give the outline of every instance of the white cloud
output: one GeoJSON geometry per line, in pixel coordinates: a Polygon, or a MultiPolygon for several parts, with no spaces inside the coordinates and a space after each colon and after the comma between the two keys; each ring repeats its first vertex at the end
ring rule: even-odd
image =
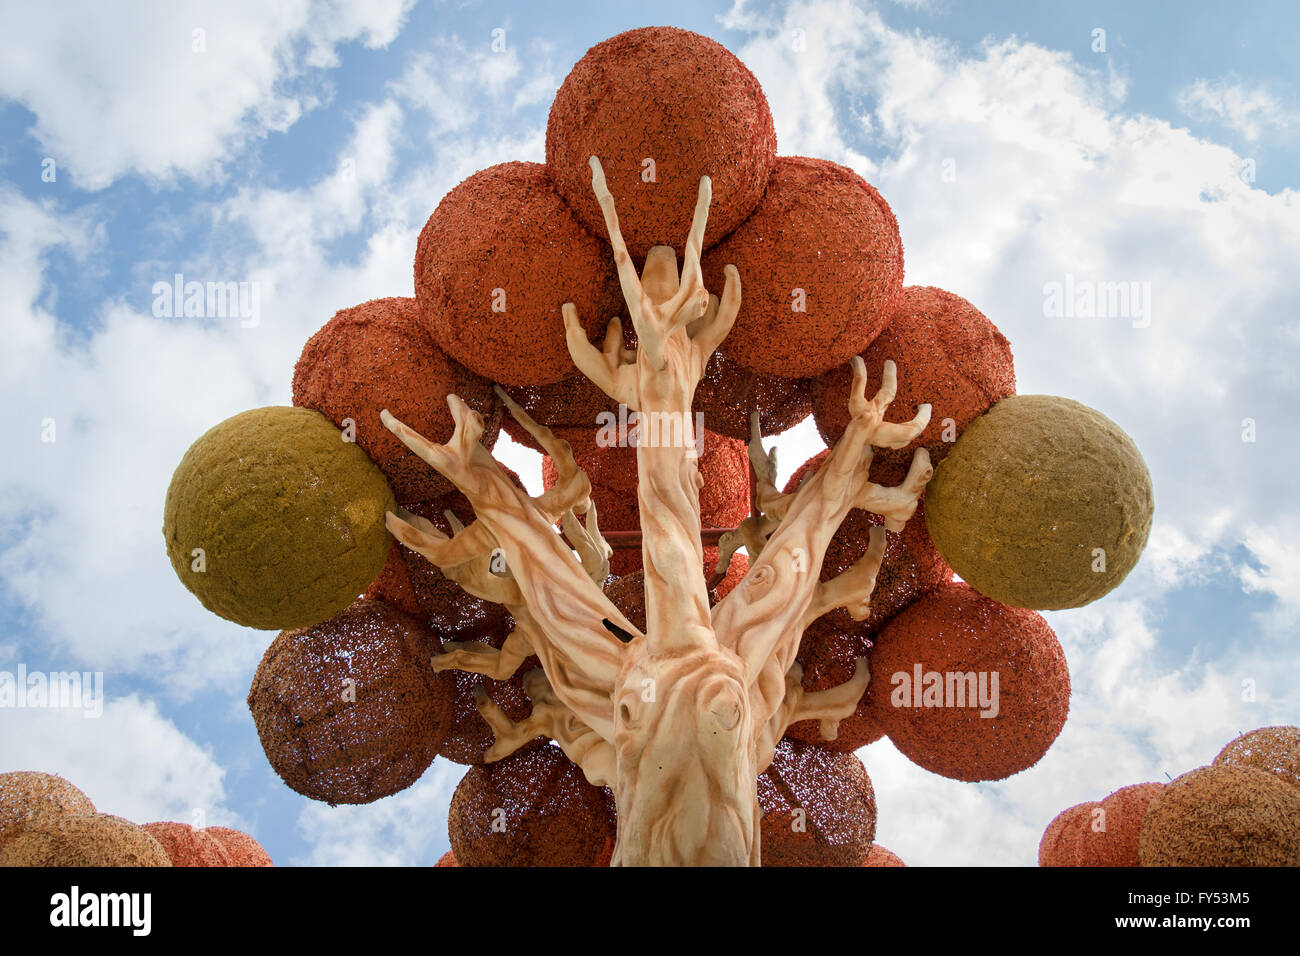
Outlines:
{"type": "Polygon", "coordinates": [[[191,0],[122,7],[86,0],[70,3],[11,6],[0,41],[0,95],[22,102],[35,116],[34,134],[48,154],[82,187],[99,190],[130,171],[166,182],[180,176],[207,178],[219,173],[224,162],[250,141],[288,128],[325,93],[306,76],[307,69],[336,66],[338,45],[357,39],[372,48],[386,45],[398,34],[413,0],[389,0],[364,5],[303,0],[268,5],[257,0],[229,0],[218,5],[191,0]]]}
{"type": "Polygon", "coordinates": [[[1293,111],[1288,110],[1278,98],[1263,87],[1251,87],[1225,79],[1210,80],[1199,78],[1180,90],[1177,97],[1179,107],[1193,119],[1214,121],[1239,132],[1249,141],[1257,141],[1264,132],[1284,129],[1295,124],[1297,117],[1293,111]]]}

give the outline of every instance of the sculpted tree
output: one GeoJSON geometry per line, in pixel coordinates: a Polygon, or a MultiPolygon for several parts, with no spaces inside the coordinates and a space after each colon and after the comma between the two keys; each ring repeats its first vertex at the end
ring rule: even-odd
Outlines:
{"type": "Polygon", "coordinates": [[[1008,339],[968,301],[937,288],[905,287],[899,227],[885,199],[854,171],[823,159],[777,156],[773,121],[758,83],[734,55],[706,37],[667,27],[621,33],[588,51],[559,88],[548,121],[546,163],[505,162],[474,173],[446,194],[425,225],[415,252],[415,297],[378,299],[340,311],[307,342],[293,374],[294,407],[246,411],[214,427],[187,452],[169,489],[163,533],[178,577],[214,612],[250,627],[281,628],[253,679],[248,702],[271,767],[298,793],[331,803],[369,803],[411,786],[437,757],[469,765],[449,808],[449,834],[458,865],[877,865],[874,790],[856,751],[885,735],[918,766],[961,781],[1000,779],[1035,765],[1061,731],[1069,706],[1065,655],[1038,609],[1076,607],[1113,589],[1136,563],[1151,523],[1151,483],[1135,446],[1110,420],[1069,399],[1017,395],[1008,339]],[[776,457],[762,441],[811,416],[827,445],[778,488],[776,457]],[[533,496],[491,453],[499,431],[543,454],[544,492],[533,496]]]}

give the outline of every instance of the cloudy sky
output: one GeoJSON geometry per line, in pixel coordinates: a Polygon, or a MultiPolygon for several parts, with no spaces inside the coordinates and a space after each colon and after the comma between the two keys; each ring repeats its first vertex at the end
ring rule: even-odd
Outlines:
{"type": "MultiPolygon", "coordinates": [[[[0,671],[102,671],[107,701],[98,719],[70,711],[0,709],[0,769],[41,769],[69,776],[104,809],[136,820],[201,818],[253,831],[279,863],[432,863],[447,847],[446,806],[462,768],[440,761],[409,791],[367,807],[330,809],[289,792],[267,765],[243,699],[269,635],[210,616],[173,576],[159,532],[166,483],[188,444],[214,423],[249,407],[289,403],[291,368],[305,340],[337,310],[378,296],[410,295],[416,235],[443,194],[472,171],[509,159],[542,160],[547,108],[566,72],[590,45],[627,28],[666,22],[714,36],[744,59],[768,92],[782,154],[820,156],[851,166],[879,188],[900,220],[909,284],[939,285],[972,300],[1011,338],[1021,393],[1062,393],[1102,410],[1132,435],[1147,457],[1156,489],[1157,515],[1146,557],[1121,588],[1091,607],[1048,615],[1065,648],[1075,685],[1069,723],[1037,767],[998,784],[957,784],[913,767],[883,740],[860,753],[879,792],[879,841],[913,864],[1032,864],[1042,827],[1063,807],[1204,764],[1237,732],[1272,723],[1300,723],[1300,510],[1296,505],[1300,332],[1300,96],[1291,71],[1297,12],[1285,3],[1237,3],[1230,16],[1173,3],[1087,2],[1043,13],[1036,4],[928,2],[658,3],[649,22],[644,3],[346,3],[341,0],[0,4],[0,418],[9,437],[0,461],[0,671]],[[154,317],[152,286],[175,275],[260,283],[260,322],[154,317]],[[1067,318],[1045,315],[1044,286],[1072,280],[1149,284],[1147,317],[1067,318]],[[505,30],[505,51],[492,51],[493,30],[505,30]]],[[[786,474],[821,447],[809,423],[778,438],[786,474]]],[[[541,484],[538,458],[501,446],[531,485],[541,484]]]]}

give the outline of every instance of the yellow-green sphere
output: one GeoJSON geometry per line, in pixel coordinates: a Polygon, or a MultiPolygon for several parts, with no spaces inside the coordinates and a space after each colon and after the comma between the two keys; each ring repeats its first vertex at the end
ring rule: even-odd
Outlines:
{"type": "Polygon", "coordinates": [[[304,628],[328,619],[353,603],[380,571],[393,540],[384,526],[385,512],[396,508],[392,492],[380,469],[328,419],[313,409],[276,406],[243,412],[215,426],[192,445],[177,468],[166,496],[163,531],[170,560],[181,581],[210,611],[242,625],[262,629],[304,628]]]}
{"type": "Polygon", "coordinates": [[[1136,445],[1114,422],[1095,410],[1069,399],[1044,394],[1006,397],[969,425],[937,468],[925,494],[925,520],[935,546],[960,577],[986,596],[1008,605],[1041,610],[1077,607],[1098,599],[1118,585],[1135,565],[1148,539],[1154,504],[1150,475],[1136,445]]]}

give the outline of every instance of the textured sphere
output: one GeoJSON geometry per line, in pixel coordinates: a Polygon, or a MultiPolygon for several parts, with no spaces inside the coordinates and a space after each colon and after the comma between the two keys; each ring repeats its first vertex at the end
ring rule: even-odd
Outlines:
{"type": "Polygon", "coordinates": [[[778,743],[771,765],[758,778],[758,796],[761,812],[761,860],[763,866],[859,866],[867,857],[873,844],[876,822],[876,804],[873,787],[860,760],[851,754],[835,753],[825,748],[784,739],[778,743]]]}
{"type": "Polygon", "coordinates": [[[705,285],[711,290],[723,289],[725,265],[734,263],[742,281],[742,303],[737,322],[721,348],[730,358],[759,373],[797,378],[815,376],[846,362],[867,347],[887,325],[896,307],[904,276],[902,246],[894,214],[878,192],[853,171],[826,160],[781,156],[776,162],[761,203],[744,223],[703,257],[705,285]]]}
{"type": "Polygon", "coordinates": [[[736,228],[759,204],[775,158],[776,139],[772,117],[759,83],[734,54],[706,36],[672,27],[646,27],[619,34],[592,47],[575,65],[559,89],[550,112],[546,138],[546,163],[556,189],[594,236],[608,237],[603,217],[593,192],[589,157],[599,156],[629,251],[640,261],[653,245],[668,245],[680,251],[689,231],[701,176],[711,177],[712,197],[705,240],[706,248],[736,228]]]}
{"type": "Polygon", "coordinates": [[[892,620],[880,633],[871,657],[873,678],[867,692],[868,710],[901,752],[919,766],[949,778],[968,781],[1000,780],[1036,764],[1059,734],[1068,714],[1070,683],[1065,656],[1051,628],[1038,613],[999,604],[956,581],[924,596],[892,620]]]}
{"type": "MultiPolygon", "coordinates": [[[[823,615],[804,630],[796,658],[803,670],[802,685],[805,690],[815,692],[842,685],[854,675],[857,658],[870,656],[871,642],[863,634],[862,625],[852,621],[848,627],[839,627],[839,619],[832,615],[823,615]]],[[[784,736],[839,752],[852,752],[883,737],[884,731],[868,712],[864,694],[853,714],[841,720],[834,740],[827,740],[821,735],[820,720],[805,720],[789,725],[784,736]]]]}
{"type": "Polygon", "coordinates": [[[1239,736],[1224,747],[1214,760],[1215,765],[1247,766],[1273,773],[1287,783],[1300,787],[1300,727],[1290,726],[1273,726],[1258,729],[1239,736]]]}
{"type": "Polygon", "coordinates": [[[453,852],[448,851],[440,857],[434,865],[436,867],[459,867],[453,852]]]}
{"type": "MultiPolygon", "coordinates": [[[[914,448],[926,446],[935,465],[944,458],[955,440],[975,418],[987,411],[994,403],[1015,393],[1014,367],[1009,342],[987,318],[963,298],[933,287],[904,287],[893,319],[862,354],[869,376],[866,395],[871,396],[880,383],[885,361],[896,362],[899,388],[887,416],[890,421],[904,421],[914,416],[920,404],[931,403],[933,415],[927,428],[906,449],[879,449],[876,456],[910,461],[914,448]]],[[[852,377],[851,368],[845,363],[812,381],[813,413],[823,440],[832,446],[843,433],[849,419],[848,400],[852,377]]]]}
{"type": "Polygon", "coordinates": [[[162,846],[174,867],[224,867],[232,864],[223,844],[204,829],[198,829],[182,822],[154,822],[141,825],[162,846]]]}
{"type": "Polygon", "coordinates": [[[1078,833],[1075,865],[1093,867],[1124,866],[1139,867],[1138,840],[1144,817],[1150,803],[1161,791],[1164,785],[1159,783],[1142,783],[1119,789],[1094,806],[1100,813],[1091,813],[1078,833]]]}
{"type": "Polygon", "coordinates": [[[1235,765],[1219,765],[1199,768],[1181,776],[1165,786],[1148,807],[1139,836],[1139,854],[1142,866],[1300,866],[1300,791],[1267,771],[1235,765]]]}
{"type": "Polygon", "coordinates": [[[935,546],[959,576],[989,598],[1022,608],[1059,609],[1082,606],[1101,597],[1119,584],[1136,563],[1146,543],[1154,505],[1150,475],[1135,444],[1117,425],[1095,410],[1068,399],[1043,394],[1005,398],[969,426],[937,469],[926,491],[926,522],[935,546]]]}
{"type": "MultiPolygon", "coordinates": [[[[618,405],[581,373],[549,385],[511,387],[505,390],[535,421],[548,427],[560,437],[566,438],[573,433],[579,434],[579,441],[594,435],[602,422],[608,421],[607,414],[618,415],[618,405]]],[[[502,419],[502,427],[514,441],[543,454],[545,449],[506,411],[502,419]]]]}
{"type": "Polygon", "coordinates": [[[1089,823],[1096,804],[1090,801],[1071,806],[1057,815],[1049,824],[1041,838],[1038,853],[1038,866],[1043,867],[1078,866],[1078,850],[1082,831],[1089,823]]]}
{"type": "Polygon", "coordinates": [[[344,441],[341,431],[321,413],[307,408],[270,407],[243,412],[213,427],[189,448],[173,475],[165,503],[163,531],[169,557],[181,582],[212,612],[244,626],[262,629],[305,627],[326,620],[352,603],[381,570],[393,540],[384,525],[384,514],[396,504],[383,474],[356,443],[344,441]]]}
{"type": "Polygon", "coordinates": [[[866,867],[906,867],[905,863],[895,854],[879,844],[873,844],[872,848],[866,859],[860,865],[866,867]]]}
{"type": "Polygon", "coordinates": [[[429,219],[419,237],[415,261],[415,291],[424,320],[433,338],[454,360],[482,376],[507,385],[547,385],[576,373],[567,349],[561,307],[572,301],[589,335],[603,331],[610,317],[623,308],[609,244],[583,228],[554,190],[543,165],[511,161],[479,171],[448,192],[429,219]]]}
{"type": "MultiPolygon", "coordinates": [[[[640,517],[637,493],[638,477],[636,448],[631,442],[623,446],[604,446],[602,434],[584,435],[566,434],[578,466],[585,471],[592,485],[591,497],[596,502],[599,525],[602,531],[640,531],[640,517]]],[[[749,514],[749,467],[746,449],[742,442],[716,435],[706,430],[697,465],[703,484],[699,495],[702,527],[733,527],[749,514]]],[[[641,551],[637,549],[618,549],[611,558],[611,572],[618,575],[630,574],[641,568],[641,551]]],[[[543,479],[545,487],[552,488],[559,474],[548,456],[543,459],[543,479]]],[[[705,565],[711,570],[716,560],[716,548],[712,550],[712,558],[706,553],[705,565]]]]}
{"type": "Polygon", "coordinates": [[[77,867],[139,867],[172,866],[168,856],[157,840],[144,829],[120,817],[98,812],[47,817],[33,822],[4,843],[0,866],[77,867]]]}
{"type": "Polygon", "coordinates": [[[328,622],[304,629],[282,632],[267,649],[254,678],[247,700],[266,756],[286,784],[302,795],[330,803],[367,803],[400,791],[414,783],[431,763],[450,723],[451,683],[433,672],[428,661],[440,647],[438,639],[415,619],[384,603],[362,599],[328,622]]]}
{"type": "Polygon", "coordinates": [[[451,800],[448,823],[452,851],[460,866],[596,866],[615,833],[616,823],[608,792],[588,784],[580,768],[569,760],[558,747],[550,745],[518,752],[495,763],[471,767],[458,786],[451,800]]]}
{"type": "Polygon", "coordinates": [[[316,409],[342,429],[348,419],[356,442],[384,473],[399,503],[421,501],[454,491],[452,484],[406,447],[381,423],[380,412],[385,409],[433,443],[449,441],[455,426],[445,398],[454,393],[483,415],[486,427],[481,443],[492,448],[500,425],[501,405],[489,382],[452,361],[435,343],[421,318],[415,298],[383,298],[340,311],[307,342],[294,370],[293,404],[316,409]]]}
{"type": "Polygon", "coordinates": [[[703,414],[706,428],[724,436],[748,442],[750,435],[750,414],[758,411],[761,434],[766,437],[779,433],[799,423],[810,414],[812,407],[812,380],[760,374],[741,365],[719,350],[714,352],[706,366],[704,375],[696,388],[693,409],[703,414]]]}
{"type": "MultiPolygon", "coordinates": [[[[854,622],[846,610],[838,609],[823,616],[837,628],[874,635],[900,612],[924,595],[951,581],[952,572],[931,541],[926,525],[923,500],[900,532],[886,531],[886,548],[871,596],[868,616],[864,622],[854,622]]],[[[835,532],[823,558],[820,579],[825,581],[850,568],[868,550],[870,529],[883,524],[883,518],[867,511],[852,509],[835,532]]],[[[897,486],[906,478],[907,464],[900,461],[872,460],[870,475],[872,481],[883,486],[897,486]]],[[[798,489],[805,478],[821,467],[829,453],[828,449],[808,460],[791,477],[783,490],[791,494],[798,489]]]]}
{"type": "Polygon", "coordinates": [[[16,832],[33,823],[69,814],[94,814],[96,809],[88,797],[68,781],[60,776],[37,771],[15,771],[0,774],[0,847],[16,832]]]}
{"type": "Polygon", "coordinates": [[[206,828],[202,831],[221,844],[229,860],[228,866],[243,867],[272,867],[273,863],[269,855],[256,839],[244,832],[227,827],[216,826],[206,828]]]}

